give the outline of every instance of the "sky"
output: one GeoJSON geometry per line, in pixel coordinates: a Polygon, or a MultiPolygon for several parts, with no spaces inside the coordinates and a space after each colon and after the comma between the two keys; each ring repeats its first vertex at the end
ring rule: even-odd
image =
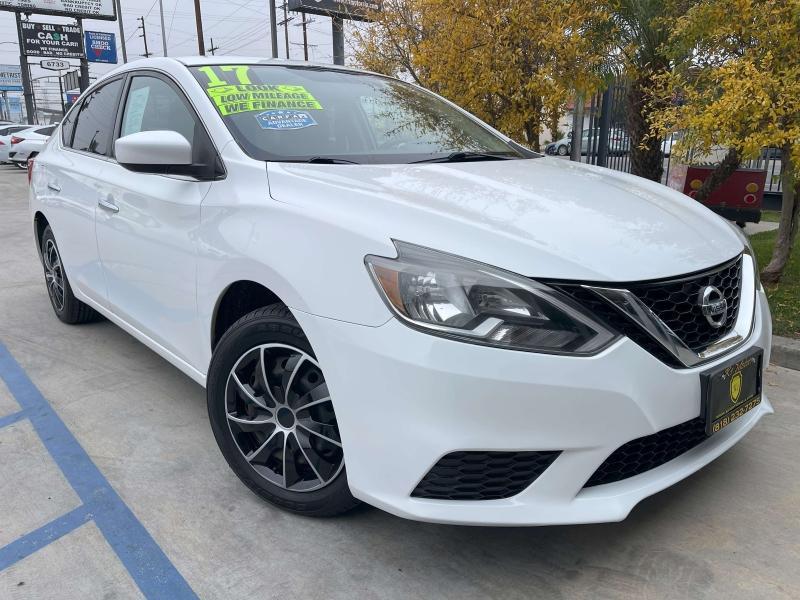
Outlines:
{"type": "MultiPolygon", "coordinates": [[[[201,0],[203,27],[207,54],[212,37],[218,55],[271,56],[268,0],[201,0]]],[[[129,62],[140,58],[144,50],[138,18],[144,16],[149,51],[156,56],[163,56],[159,8],[159,0],[120,0],[129,62]]],[[[173,56],[197,55],[198,51],[193,0],[162,0],[163,6],[168,55],[173,56]]],[[[330,18],[308,14],[309,60],[326,63],[332,62],[331,27],[330,18]]],[[[19,53],[14,13],[0,11],[0,64],[19,64],[19,53]]],[[[290,59],[303,59],[301,14],[289,12],[289,45],[290,59]]],[[[55,78],[38,80],[35,86],[37,102],[57,106],[58,100],[58,84],[55,78]]],[[[118,60],[123,61],[120,46],[119,26],[116,21],[84,20],[84,30],[111,32],[117,35],[118,60]]],[[[32,79],[53,75],[53,71],[45,71],[38,66],[40,57],[30,57],[32,79]]],[[[31,21],[54,23],[75,23],[72,19],[32,14],[31,21]]],[[[102,75],[116,66],[90,62],[90,78],[102,75]]],[[[283,26],[278,29],[279,57],[285,58],[285,39],[283,26]]],[[[354,22],[345,22],[345,53],[349,58],[348,33],[356,26],[354,22]]],[[[276,0],[279,23],[283,20],[283,0],[276,0]]],[[[68,61],[77,68],[80,63],[76,58],[68,61]]]]}

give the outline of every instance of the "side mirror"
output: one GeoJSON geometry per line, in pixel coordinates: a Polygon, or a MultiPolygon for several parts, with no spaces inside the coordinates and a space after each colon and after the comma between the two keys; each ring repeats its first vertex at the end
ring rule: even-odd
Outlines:
{"type": "Polygon", "coordinates": [[[573,137],[573,133],[574,132],[570,131],[567,134],[567,136],[570,140],[573,137]]]}
{"type": "Polygon", "coordinates": [[[199,179],[208,179],[210,165],[193,163],[193,155],[191,143],[182,135],[173,131],[157,130],[155,131],[144,131],[127,135],[116,140],[114,146],[115,158],[124,167],[132,171],[143,173],[179,175],[185,175],[195,177],[199,179]]]}

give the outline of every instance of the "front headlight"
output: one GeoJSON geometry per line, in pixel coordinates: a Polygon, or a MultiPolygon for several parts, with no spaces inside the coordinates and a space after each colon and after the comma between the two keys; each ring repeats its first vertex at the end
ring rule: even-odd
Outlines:
{"type": "Polygon", "coordinates": [[[510,349],[548,353],[585,355],[598,353],[616,339],[616,335],[595,320],[579,305],[554,289],[524,277],[477,262],[403,242],[395,242],[399,257],[391,258],[369,255],[364,259],[376,286],[390,309],[407,325],[432,334],[480,344],[510,349]]]}

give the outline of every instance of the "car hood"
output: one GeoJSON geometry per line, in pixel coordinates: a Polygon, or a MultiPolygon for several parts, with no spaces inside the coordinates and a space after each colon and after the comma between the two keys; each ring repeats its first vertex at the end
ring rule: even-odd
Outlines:
{"type": "Polygon", "coordinates": [[[315,217],[332,219],[361,236],[386,243],[392,238],[460,255],[532,277],[608,282],[636,281],[681,275],[719,264],[743,251],[742,242],[727,222],[687,196],[656,183],[616,171],[552,158],[522,160],[406,165],[333,165],[268,163],[270,194],[276,200],[306,207],[315,217]]]}

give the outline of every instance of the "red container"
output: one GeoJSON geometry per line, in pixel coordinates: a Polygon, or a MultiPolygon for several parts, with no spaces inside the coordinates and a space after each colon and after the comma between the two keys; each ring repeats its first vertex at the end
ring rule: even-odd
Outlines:
{"type": "MultiPolygon", "coordinates": [[[[713,192],[708,200],[704,204],[719,215],[739,223],[760,221],[764,190],[767,174],[766,170],[741,168],[737,170],[713,192]]],[[[715,167],[707,167],[689,166],[687,172],[683,192],[693,198],[715,167]]]]}

